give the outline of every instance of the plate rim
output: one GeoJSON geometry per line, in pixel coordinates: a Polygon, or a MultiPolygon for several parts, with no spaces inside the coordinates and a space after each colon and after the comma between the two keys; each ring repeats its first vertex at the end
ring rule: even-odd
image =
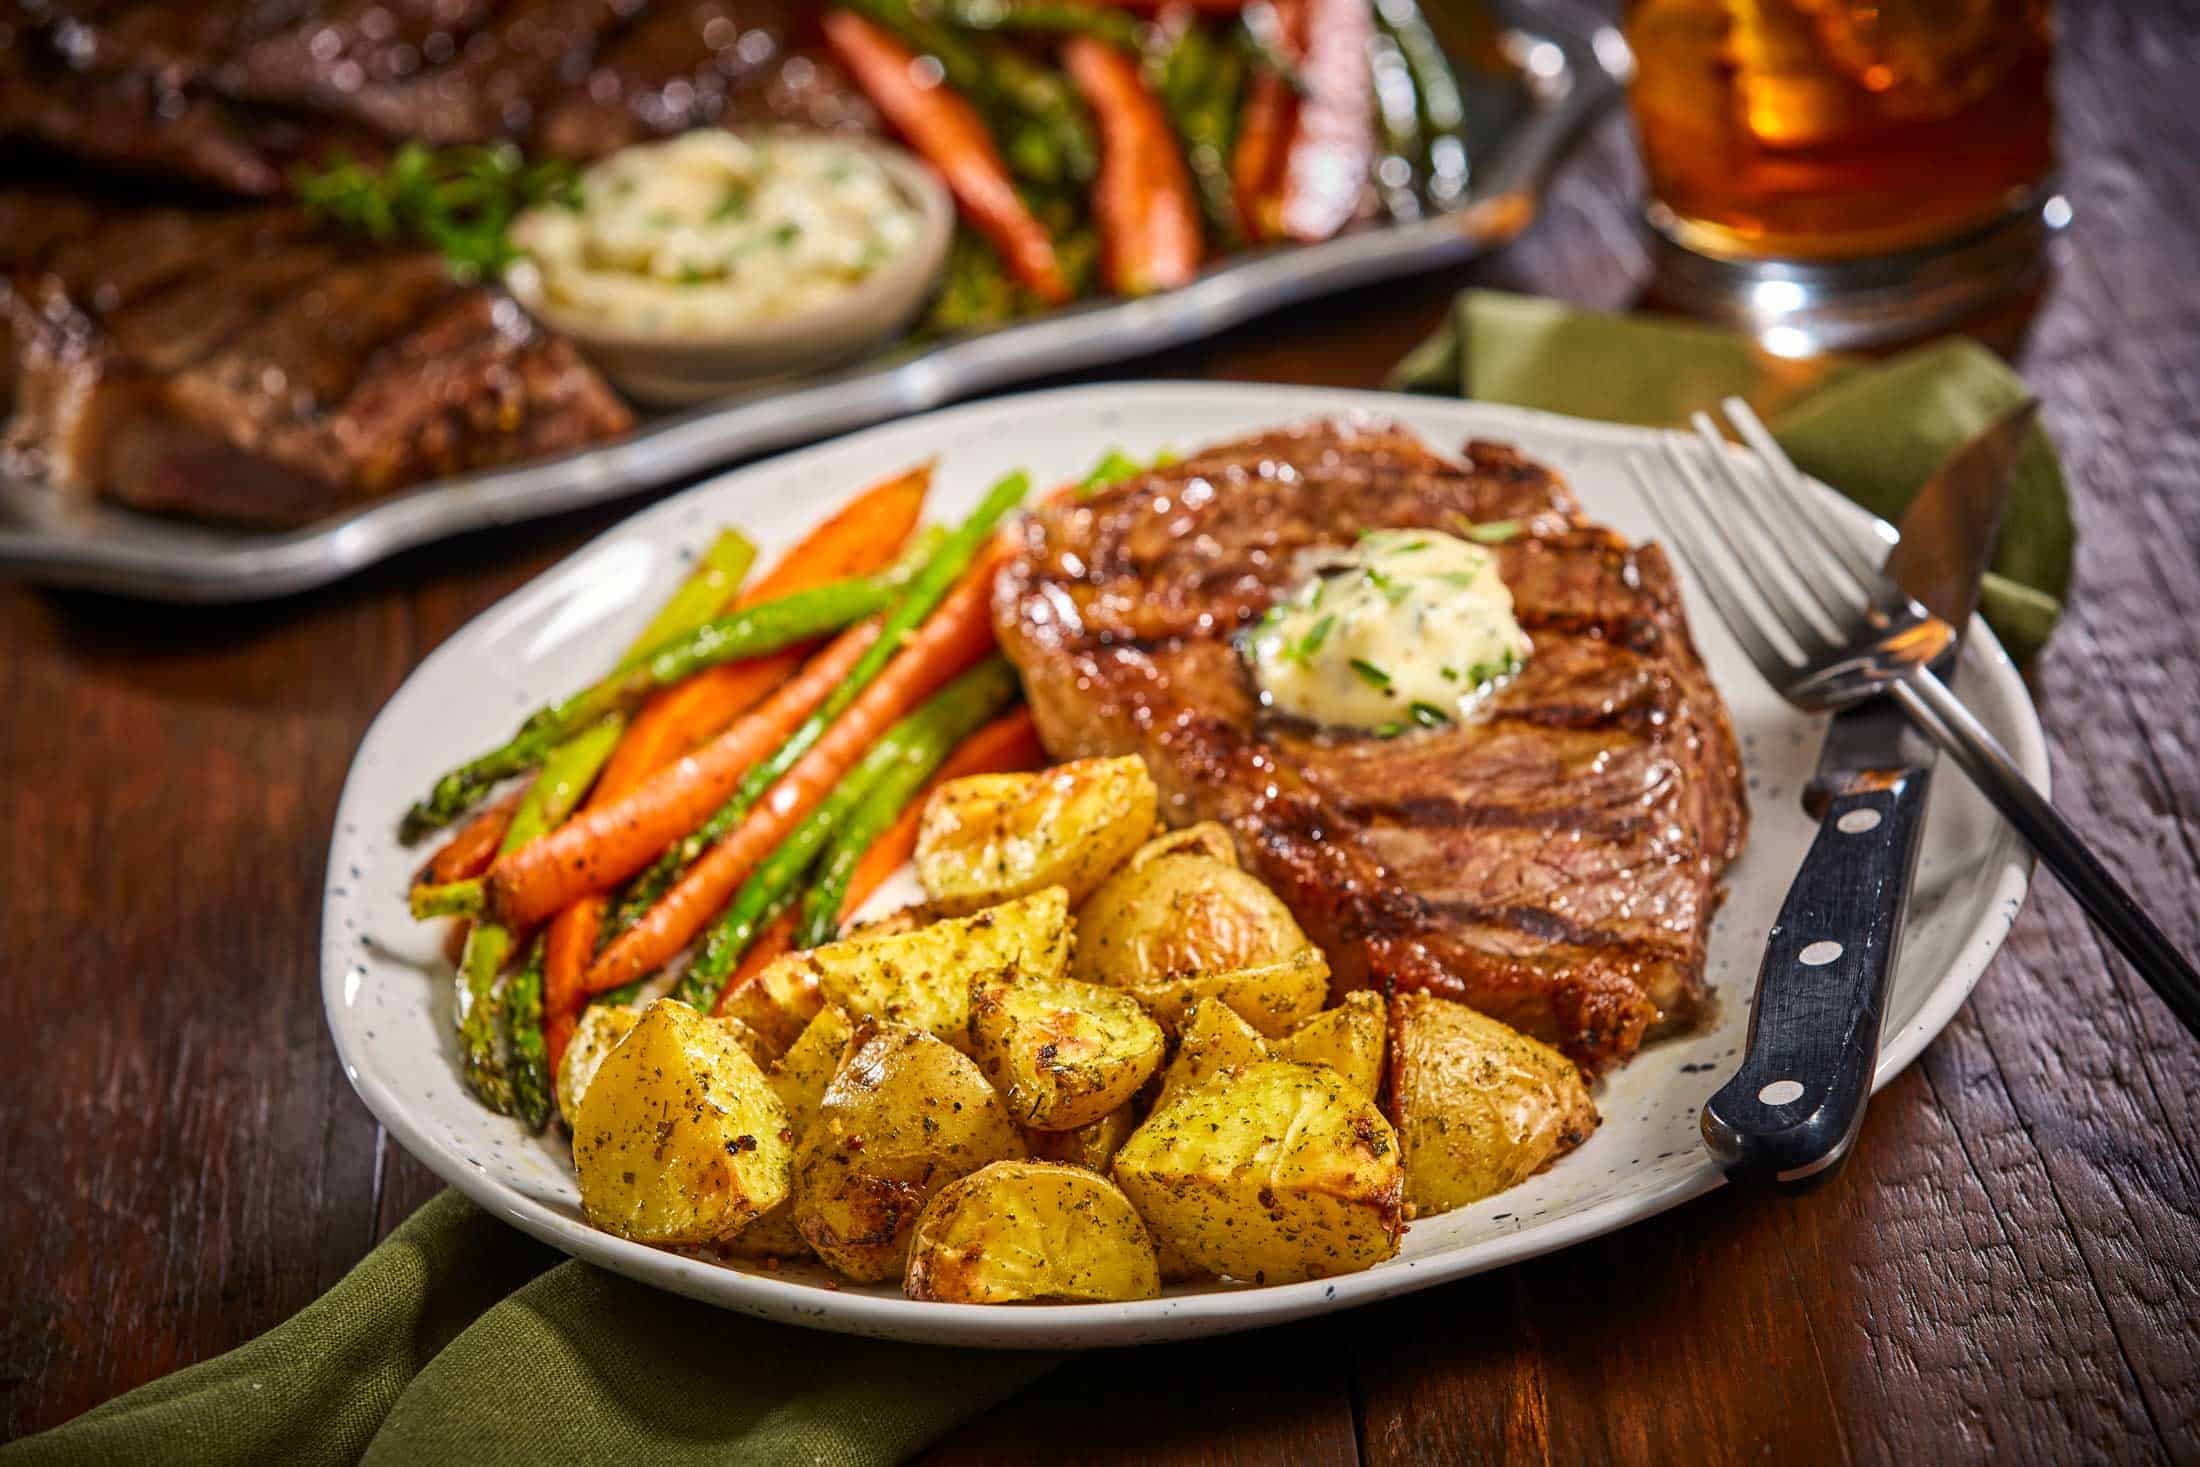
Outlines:
{"type": "MultiPolygon", "coordinates": [[[[738,1312],[840,1333],[989,1348],[1082,1348],[1229,1333],[1375,1302],[1552,1252],[1652,1217],[1723,1185],[1724,1177],[1707,1156],[1691,1171],[1547,1222],[1360,1273],[1265,1287],[1231,1287],[1125,1303],[997,1306],[951,1304],[826,1289],[812,1283],[735,1270],[605,1234],[529,1198],[430,1135],[374,1071],[358,1064],[340,1017],[348,963],[339,937],[346,844],[366,823],[351,807],[364,777],[364,754],[406,690],[455,654],[467,631],[506,613],[512,603],[620,537],[642,532],[652,519],[677,520],[692,499],[725,492],[743,479],[798,472],[806,460],[851,452],[869,438],[923,431],[946,435],[972,420],[998,415],[1119,408],[1157,394],[1179,402],[1193,391],[1271,407],[1278,422],[1332,413],[1461,414],[1467,434],[1520,430],[1621,443],[1652,443],[1662,430],[1582,419],[1515,406],[1388,392],[1275,384],[1156,379],[1052,388],[960,404],[859,431],[733,469],[645,507],[598,534],[459,626],[404,678],[363,733],[339,796],[325,871],[320,955],[324,1017],[345,1075],[368,1109],[414,1157],[486,1210],[550,1246],[635,1280],[738,1312]]],[[[1909,1066],[1963,1005],[2002,944],[2027,894],[2032,862],[2004,826],[2000,835],[2021,854],[2003,863],[1977,919],[1961,937],[1958,958],[1932,985],[1913,1020],[1883,1038],[1874,1093],[1909,1066]]],[[[2050,777],[2045,732],[2029,690],[1991,630],[1975,616],[1964,638],[1964,659],[1992,675],[2015,716],[2011,752],[2020,768],[2045,791],[2050,777]]],[[[1693,583],[1692,572],[1675,557],[1676,572],[1693,583]]]]}

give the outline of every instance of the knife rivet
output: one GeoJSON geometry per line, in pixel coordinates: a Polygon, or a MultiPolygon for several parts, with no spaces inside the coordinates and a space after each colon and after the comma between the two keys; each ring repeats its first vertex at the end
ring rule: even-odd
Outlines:
{"type": "Polygon", "coordinates": [[[1855,809],[1844,814],[1835,821],[1836,828],[1843,833],[1858,834],[1869,832],[1882,824],[1882,815],[1875,809],[1855,809]]]}
{"type": "Polygon", "coordinates": [[[1782,1079],[1767,1084],[1757,1093],[1759,1101],[1770,1106],[1786,1105],[1800,1098],[1805,1089],[1800,1083],[1790,1079],[1782,1079]]]}
{"type": "Polygon", "coordinates": [[[1842,944],[1828,940],[1822,940],[1805,946],[1798,955],[1799,962],[1808,966],[1822,966],[1831,963],[1840,957],[1844,950],[1842,944]]]}

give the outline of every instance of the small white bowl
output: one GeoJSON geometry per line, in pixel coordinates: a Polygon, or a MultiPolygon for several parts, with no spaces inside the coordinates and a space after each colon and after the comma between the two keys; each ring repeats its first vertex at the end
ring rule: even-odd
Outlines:
{"type": "Polygon", "coordinates": [[[772,378],[793,376],[849,361],[902,331],[924,306],[943,268],[954,233],[955,207],[945,186],[927,163],[895,144],[868,139],[836,137],[830,140],[869,154],[918,210],[917,232],[908,247],[832,302],[788,316],[706,336],[675,337],[608,330],[592,318],[546,299],[539,270],[524,257],[506,272],[505,287],[534,317],[570,339],[607,378],[633,398],[652,405],[679,406],[710,400],[772,378]]]}

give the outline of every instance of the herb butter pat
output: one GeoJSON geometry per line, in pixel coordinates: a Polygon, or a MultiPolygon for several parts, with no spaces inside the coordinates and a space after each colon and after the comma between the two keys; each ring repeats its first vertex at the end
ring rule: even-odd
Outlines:
{"type": "Polygon", "coordinates": [[[513,240],[538,270],[544,300],[611,333],[696,339],[791,317],[833,302],[913,244],[920,227],[920,210],[866,151],[826,137],[771,136],[750,140],[726,131],[706,128],[666,142],[623,148],[582,175],[580,207],[531,209],[514,223],[513,240]]]}
{"type": "Polygon", "coordinates": [[[1243,643],[1265,706],[1291,717],[1389,735],[1456,721],[1521,666],[1533,647],[1514,617],[1512,598],[1490,549],[1452,534],[1411,529],[1369,531],[1350,550],[1322,552],[1303,581],[1251,628],[1243,643]]]}

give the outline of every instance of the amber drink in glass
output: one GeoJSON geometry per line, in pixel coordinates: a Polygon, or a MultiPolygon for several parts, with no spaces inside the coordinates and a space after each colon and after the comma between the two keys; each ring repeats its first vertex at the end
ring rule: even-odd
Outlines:
{"type": "Polygon", "coordinates": [[[2052,196],[2051,32],[2046,0],[1630,0],[1625,27],[1636,68],[1629,97],[1650,182],[1650,221],[1682,260],[1683,287],[1732,293],[1739,314],[1842,306],[1874,318],[1832,322],[1835,332],[1887,331],[1923,318],[1995,283],[2037,248],[2042,225],[2066,210],[2052,196]]]}

